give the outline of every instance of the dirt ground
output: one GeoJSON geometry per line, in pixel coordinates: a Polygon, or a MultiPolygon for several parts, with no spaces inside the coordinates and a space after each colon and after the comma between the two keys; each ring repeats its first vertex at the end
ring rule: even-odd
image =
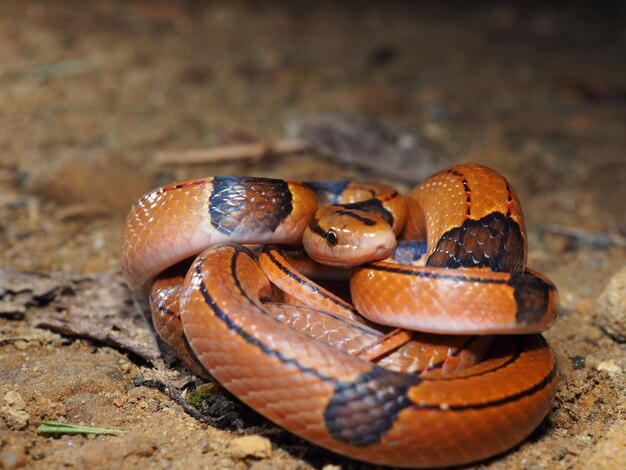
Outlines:
{"type": "Polygon", "coordinates": [[[529,264],[555,281],[561,296],[560,320],[545,335],[558,357],[561,374],[557,398],[547,419],[522,445],[501,456],[467,468],[624,468],[626,461],[625,387],[626,293],[626,157],[626,39],[621,2],[598,2],[593,8],[564,2],[537,3],[531,8],[513,3],[438,6],[414,2],[228,2],[68,1],[46,2],[6,0],[0,8],[0,468],[326,468],[364,468],[368,467],[319,449],[276,428],[214,385],[207,386],[200,407],[206,422],[195,419],[171,398],[166,385],[181,393],[201,384],[166,353],[166,368],[157,372],[149,364],[160,357],[151,331],[121,279],[118,255],[123,217],[136,196],[166,181],[215,174],[250,174],[297,179],[385,179],[406,190],[408,180],[425,178],[416,162],[387,174],[338,163],[315,151],[201,165],[162,165],[158,154],[284,137],[286,123],[321,115],[365,116],[406,129],[435,149],[435,163],[473,161],[494,167],[509,179],[523,203],[529,234],[529,264]],[[124,430],[123,436],[43,436],[36,431],[44,419],[124,430]],[[257,456],[245,457],[236,451],[239,436],[251,434],[270,438],[271,451],[262,446],[257,456]]]}

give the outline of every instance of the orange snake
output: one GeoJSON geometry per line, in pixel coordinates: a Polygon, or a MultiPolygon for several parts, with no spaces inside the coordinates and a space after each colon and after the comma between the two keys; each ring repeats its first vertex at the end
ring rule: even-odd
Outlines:
{"type": "MultiPolygon", "coordinates": [[[[548,279],[526,268],[526,232],[519,202],[506,180],[494,171],[472,163],[449,168],[425,180],[406,196],[407,220],[385,204],[404,200],[396,194],[375,195],[375,210],[363,214],[355,200],[337,209],[346,217],[328,229],[314,193],[303,184],[263,178],[214,177],[167,185],[142,197],[131,209],[123,235],[122,264],[126,280],[135,293],[144,296],[149,289],[155,327],[188,366],[201,376],[211,375],[238,398],[280,426],[320,446],[362,461],[405,467],[442,467],[479,460],[502,452],[521,442],[546,416],[556,392],[557,366],[549,346],[538,333],[553,324],[558,311],[558,292],[548,279]],[[343,236],[351,236],[350,220],[368,229],[382,217],[405,237],[427,239],[424,266],[411,266],[376,260],[356,267],[349,284],[355,307],[296,272],[290,255],[267,243],[297,247],[307,229],[310,243],[323,251],[319,258],[328,258],[327,248],[341,245],[343,236]],[[398,344],[369,360],[363,351],[403,335],[403,330],[380,329],[359,315],[374,322],[428,332],[409,334],[398,344]],[[479,334],[506,333],[495,336],[439,336],[428,333],[479,334]],[[258,254],[238,243],[265,246],[258,254]],[[415,356],[425,352],[426,359],[415,356]]],[[[379,258],[389,256],[387,243],[372,245],[379,258]]]]}

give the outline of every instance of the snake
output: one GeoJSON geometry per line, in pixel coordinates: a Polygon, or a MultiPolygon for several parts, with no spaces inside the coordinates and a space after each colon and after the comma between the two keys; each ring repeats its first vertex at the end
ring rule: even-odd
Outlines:
{"type": "Polygon", "coordinates": [[[558,314],[558,290],[548,278],[526,267],[528,238],[519,199],[505,178],[490,168],[470,163],[447,168],[422,181],[403,198],[395,190],[343,183],[313,185],[259,177],[209,177],[170,184],[151,191],[136,202],[129,213],[123,234],[121,266],[127,282],[134,294],[150,301],[155,327],[186,365],[203,378],[212,377],[240,400],[276,424],[321,447],[364,462],[401,467],[445,467],[481,460],[504,452],[521,443],[547,416],[556,393],[558,369],[554,354],[540,332],[552,326],[558,314]],[[301,273],[287,251],[305,245],[314,261],[326,262],[350,273],[350,302],[301,273]],[[413,264],[400,264],[393,259],[396,238],[425,240],[421,254],[413,264]],[[403,337],[397,344],[372,358],[363,352],[403,337]],[[365,231],[365,242],[353,240],[358,231],[365,231]],[[346,261],[335,261],[335,248],[346,261]],[[376,235],[380,230],[387,231],[381,242],[376,235]],[[364,259],[361,250],[374,255],[364,259]]]}

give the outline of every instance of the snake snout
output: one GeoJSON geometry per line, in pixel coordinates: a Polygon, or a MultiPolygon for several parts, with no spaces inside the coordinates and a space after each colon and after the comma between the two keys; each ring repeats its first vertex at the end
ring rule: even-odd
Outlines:
{"type": "Polygon", "coordinates": [[[395,247],[395,240],[394,243],[386,243],[378,245],[374,250],[373,257],[377,259],[384,259],[392,255],[393,251],[395,247]]]}

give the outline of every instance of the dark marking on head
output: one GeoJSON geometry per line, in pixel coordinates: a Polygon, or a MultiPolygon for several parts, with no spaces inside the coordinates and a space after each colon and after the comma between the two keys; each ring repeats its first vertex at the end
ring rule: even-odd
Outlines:
{"type": "Polygon", "coordinates": [[[315,217],[313,217],[310,221],[308,226],[310,230],[319,235],[323,237],[325,237],[325,233],[323,229],[319,226],[319,219],[315,217]]]}
{"type": "Polygon", "coordinates": [[[390,226],[393,226],[394,218],[391,212],[386,209],[380,200],[376,199],[368,199],[368,200],[360,202],[338,205],[347,210],[358,210],[374,214],[379,216],[385,220],[390,226]]]}
{"type": "Polygon", "coordinates": [[[514,296],[517,308],[516,318],[517,324],[534,324],[540,321],[546,313],[549,304],[551,292],[555,287],[546,283],[539,277],[526,273],[520,274],[512,274],[510,280],[506,283],[514,288],[514,296]]]}
{"type": "Polygon", "coordinates": [[[313,232],[317,234],[328,241],[332,246],[337,245],[338,241],[336,232],[332,230],[325,231],[319,224],[319,219],[313,217],[309,223],[309,229],[313,232]]]}
{"type": "Polygon", "coordinates": [[[227,235],[238,233],[244,234],[253,233],[273,233],[276,229],[291,213],[293,208],[292,197],[288,184],[284,181],[275,179],[255,177],[215,177],[213,181],[213,189],[209,203],[209,210],[212,225],[219,231],[227,235]]]}
{"type": "Polygon", "coordinates": [[[478,220],[468,219],[459,227],[453,228],[441,236],[434,251],[429,257],[426,265],[433,267],[459,268],[478,267],[489,267],[492,271],[505,272],[522,272],[524,268],[524,241],[520,227],[513,219],[499,212],[494,212],[478,220]]]}
{"type": "Polygon", "coordinates": [[[351,210],[343,209],[337,211],[337,214],[344,215],[355,219],[367,226],[372,226],[376,225],[376,222],[372,220],[362,216],[359,214],[351,210]]]}
{"type": "Polygon", "coordinates": [[[324,421],[331,436],[336,439],[354,446],[366,446],[380,441],[383,436],[390,430],[397,418],[398,413],[403,409],[413,405],[406,394],[410,387],[417,385],[421,382],[419,377],[396,373],[379,367],[375,367],[369,371],[363,373],[351,382],[336,382],[334,393],[324,412],[324,421]]]}

